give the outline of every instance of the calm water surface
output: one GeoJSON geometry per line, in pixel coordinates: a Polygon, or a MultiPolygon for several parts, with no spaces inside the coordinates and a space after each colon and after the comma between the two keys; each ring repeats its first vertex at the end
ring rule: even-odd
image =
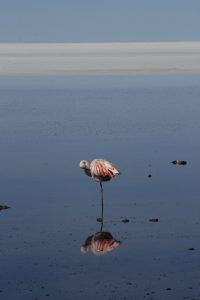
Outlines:
{"type": "Polygon", "coordinates": [[[8,204],[11,208],[0,212],[1,237],[0,242],[0,296],[1,300],[57,299],[61,300],[98,299],[200,299],[200,203],[199,198],[200,142],[199,138],[200,126],[200,85],[178,79],[178,84],[162,84],[155,79],[153,86],[146,83],[122,86],[99,85],[57,87],[48,85],[38,87],[0,88],[0,136],[1,140],[0,161],[0,204],[8,204]],[[113,161],[123,173],[116,180],[104,184],[104,220],[103,231],[111,233],[114,238],[121,242],[120,246],[106,254],[96,255],[90,250],[86,253],[81,253],[81,247],[87,238],[100,231],[101,225],[96,219],[101,216],[101,198],[99,185],[86,176],[79,167],[79,160],[84,159],[91,160],[98,157],[113,161]],[[182,159],[188,161],[186,166],[176,166],[170,163],[176,159],[182,159]],[[149,222],[149,218],[158,218],[159,222],[149,222]],[[130,222],[124,223],[124,218],[130,222]]]}

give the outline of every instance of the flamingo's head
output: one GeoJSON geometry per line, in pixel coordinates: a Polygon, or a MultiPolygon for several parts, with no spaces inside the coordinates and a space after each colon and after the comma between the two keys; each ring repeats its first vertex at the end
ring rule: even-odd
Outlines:
{"type": "Polygon", "coordinates": [[[89,169],[90,168],[89,165],[88,161],[84,160],[81,160],[80,163],[80,168],[85,169],[89,169]]]}

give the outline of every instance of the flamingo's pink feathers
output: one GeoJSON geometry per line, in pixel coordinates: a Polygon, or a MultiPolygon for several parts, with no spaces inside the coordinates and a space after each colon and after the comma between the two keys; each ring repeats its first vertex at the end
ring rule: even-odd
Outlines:
{"type": "Polygon", "coordinates": [[[96,159],[92,161],[90,165],[90,169],[92,177],[97,181],[107,181],[111,180],[114,176],[120,174],[120,173],[113,164],[103,159],[96,159]]]}

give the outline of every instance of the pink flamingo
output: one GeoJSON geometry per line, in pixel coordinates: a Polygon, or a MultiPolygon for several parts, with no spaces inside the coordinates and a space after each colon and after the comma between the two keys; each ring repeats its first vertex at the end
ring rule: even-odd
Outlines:
{"type": "Polygon", "coordinates": [[[95,159],[89,164],[87,160],[82,160],[80,163],[80,168],[82,168],[88,176],[92,177],[95,181],[100,183],[101,190],[102,206],[102,218],[103,216],[103,191],[102,182],[107,181],[109,181],[115,177],[115,176],[120,174],[120,171],[110,162],[106,160],[102,159],[95,159]]]}
{"type": "Polygon", "coordinates": [[[95,159],[89,164],[86,160],[82,160],[80,163],[80,167],[84,170],[86,174],[94,179],[95,181],[100,182],[100,186],[102,187],[102,182],[105,181],[109,181],[117,175],[121,174],[120,173],[120,171],[110,162],[103,159],[95,159]]]}

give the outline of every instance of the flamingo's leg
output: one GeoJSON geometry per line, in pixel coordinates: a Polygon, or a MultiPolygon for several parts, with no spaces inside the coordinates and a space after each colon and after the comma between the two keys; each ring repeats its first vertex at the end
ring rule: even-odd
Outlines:
{"type": "Polygon", "coordinates": [[[103,210],[104,206],[103,199],[103,189],[102,182],[100,182],[101,192],[101,201],[102,205],[101,210],[101,231],[102,233],[103,225],[103,210]]]}

